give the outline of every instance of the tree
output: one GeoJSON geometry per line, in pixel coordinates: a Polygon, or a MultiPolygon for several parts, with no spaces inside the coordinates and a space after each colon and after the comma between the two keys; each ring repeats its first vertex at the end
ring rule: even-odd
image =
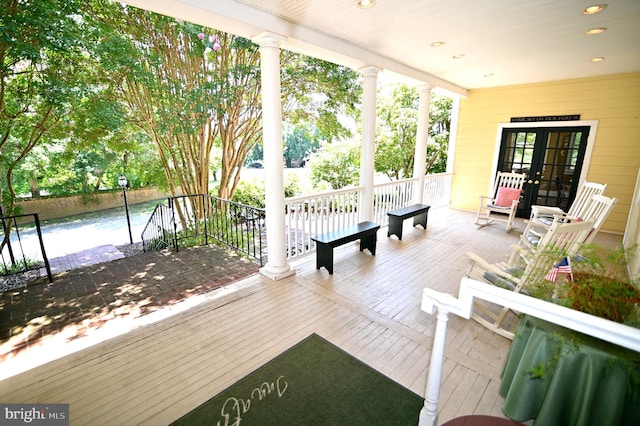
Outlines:
{"type": "Polygon", "coordinates": [[[300,126],[285,126],[284,138],[285,140],[284,156],[287,167],[302,166],[308,158],[310,154],[318,150],[320,144],[316,131],[316,135],[312,135],[308,129],[300,126]]]}
{"type": "Polygon", "coordinates": [[[86,34],[83,20],[78,18],[77,12],[81,2],[73,0],[3,0],[0,19],[0,196],[6,215],[15,213],[14,203],[16,194],[13,182],[15,170],[35,146],[41,142],[63,137],[67,115],[77,99],[81,98],[85,90],[86,73],[90,59],[87,54],[86,34]]]}
{"type": "MultiPolygon", "coordinates": [[[[208,193],[209,172],[212,168],[210,154],[214,144],[219,144],[221,155],[219,197],[231,198],[240,179],[241,168],[249,154],[262,137],[262,123],[260,74],[258,46],[249,40],[134,8],[98,1],[93,16],[105,26],[108,33],[100,42],[100,58],[114,88],[129,108],[128,119],[144,130],[156,144],[172,194],[179,185],[186,194],[208,193]]],[[[282,50],[282,93],[285,116],[289,115],[292,122],[314,120],[326,135],[333,137],[345,133],[336,118],[338,110],[354,109],[360,91],[354,71],[282,50]],[[313,108],[307,108],[305,102],[314,99],[313,108]],[[314,92],[331,94],[314,97],[314,92]]]]}
{"type": "Polygon", "coordinates": [[[360,153],[359,145],[355,143],[333,143],[324,145],[322,150],[312,154],[310,159],[311,175],[313,186],[317,188],[322,188],[327,185],[330,189],[339,189],[351,185],[356,185],[359,181],[359,175],[360,153]]]}
{"type": "Polygon", "coordinates": [[[427,165],[426,169],[427,173],[442,173],[446,171],[451,121],[452,102],[452,98],[444,96],[432,95],[431,100],[429,126],[429,139],[427,147],[427,165]]]}
{"type": "MultiPolygon", "coordinates": [[[[419,96],[417,89],[400,84],[395,87],[391,97],[380,99],[378,110],[378,123],[375,158],[375,171],[384,173],[392,179],[399,179],[411,177],[413,172],[418,118],[419,96]]],[[[446,159],[450,126],[451,98],[432,95],[429,119],[429,137],[427,147],[426,169],[427,173],[438,173],[446,170],[446,159]]]]}
{"type": "Polygon", "coordinates": [[[377,113],[378,123],[375,157],[375,170],[386,174],[393,179],[400,179],[410,177],[412,173],[414,158],[418,113],[418,100],[416,90],[401,84],[395,87],[392,97],[380,99],[377,113]]]}

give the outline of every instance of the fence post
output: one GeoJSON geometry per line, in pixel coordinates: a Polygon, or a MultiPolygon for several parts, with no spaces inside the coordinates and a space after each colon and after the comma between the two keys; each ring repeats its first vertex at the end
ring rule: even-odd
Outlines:
{"type": "Polygon", "coordinates": [[[38,213],[34,213],[34,218],[39,241],[42,254],[49,281],[49,283],[53,283],[53,280],[50,265],[46,253],[43,241],[38,213]]]}
{"type": "Polygon", "coordinates": [[[205,240],[205,244],[208,245],[208,226],[207,228],[209,213],[209,207],[211,204],[211,196],[209,195],[202,194],[202,202],[203,214],[204,228],[205,240]]]}
{"type": "Polygon", "coordinates": [[[168,200],[169,207],[171,211],[173,225],[174,229],[173,230],[173,243],[175,248],[177,253],[179,251],[179,247],[177,233],[177,222],[175,216],[175,212],[174,201],[173,197],[169,197],[168,200]]]}

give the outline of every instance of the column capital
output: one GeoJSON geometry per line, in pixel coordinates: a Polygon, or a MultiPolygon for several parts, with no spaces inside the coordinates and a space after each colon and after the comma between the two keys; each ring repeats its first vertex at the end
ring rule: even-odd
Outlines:
{"type": "Polygon", "coordinates": [[[275,47],[279,48],[283,43],[287,41],[287,37],[268,31],[264,31],[252,37],[251,40],[257,44],[262,47],[275,47]]]}
{"type": "Polygon", "coordinates": [[[358,71],[365,76],[375,76],[382,71],[382,68],[381,68],[374,66],[364,66],[366,67],[359,68],[358,71]]]}
{"type": "Polygon", "coordinates": [[[434,86],[428,83],[425,83],[418,86],[416,87],[421,91],[429,91],[433,89],[434,87],[434,86]]]}

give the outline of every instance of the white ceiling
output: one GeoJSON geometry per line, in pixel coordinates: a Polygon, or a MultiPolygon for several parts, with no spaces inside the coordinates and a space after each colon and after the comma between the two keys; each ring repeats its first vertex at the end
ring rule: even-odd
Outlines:
{"type": "Polygon", "coordinates": [[[371,9],[358,9],[356,0],[125,0],[130,4],[246,37],[252,37],[265,30],[288,37],[283,47],[353,67],[376,66],[394,75],[398,74],[463,95],[470,89],[588,77],[640,71],[640,0],[610,0],[605,10],[597,15],[587,16],[580,13],[584,8],[598,2],[581,0],[378,0],[371,9]],[[603,34],[587,35],[585,31],[598,27],[608,28],[603,34]],[[593,57],[605,57],[604,61],[596,63],[589,62],[593,57]],[[431,47],[431,42],[446,42],[442,47],[431,47]],[[462,59],[453,59],[456,54],[464,54],[462,59]]]}

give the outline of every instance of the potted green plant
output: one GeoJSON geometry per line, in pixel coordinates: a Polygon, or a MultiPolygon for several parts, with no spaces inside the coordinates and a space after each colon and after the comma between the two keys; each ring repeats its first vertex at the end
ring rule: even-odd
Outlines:
{"type": "MultiPolygon", "coordinates": [[[[613,249],[592,245],[584,245],[578,250],[578,254],[564,259],[562,264],[556,264],[557,271],[552,272],[537,280],[528,284],[526,290],[531,296],[558,304],[602,318],[640,328],[640,280],[630,279],[628,266],[632,258],[638,255],[638,247],[625,248],[621,246],[613,249]]],[[[556,257],[558,253],[548,253],[556,257]]]]}

